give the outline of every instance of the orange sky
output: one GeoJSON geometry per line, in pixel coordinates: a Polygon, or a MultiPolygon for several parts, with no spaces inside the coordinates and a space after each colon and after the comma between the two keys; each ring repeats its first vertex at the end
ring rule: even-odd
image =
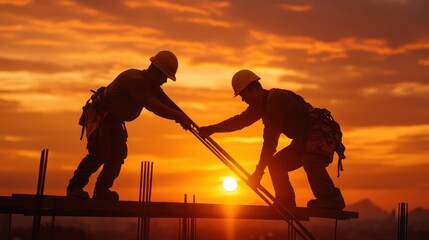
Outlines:
{"type": "MultiPolygon", "coordinates": [[[[80,127],[77,123],[82,106],[90,94],[89,90],[107,84],[122,71],[129,68],[145,69],[149,63],[148,58],[160,50],[168,49],[176,53],[179,60],[178,81],[166,83],[164,89],[189,116],[200,125],[215,123],[240,112],[247,106],[233,96],[229,81],[235,72],[246,67],[262,77],[261,83],[267,88],[278,87],[296,91],[315,106],[328,108],[342,125],[347,148],[344,173],[336,179],[336,164],[330,165],[329,170],[335,182],[342,190],[348,204],[368,198],[387,210],[394,209],[399,201],[409,202],[411,209],[419,206],[429,208],[429,101],[429,28],[428,1],[421,0],[303,1],[207,1],[154,1],[120,0],[105,1],[65,0],[0,0],[0,166],[0,195],[35,192],[40,152],[43,148],[50,148],[45,194],[63,194],[73,171],[85,153],[85,141],[79,141],[80,127]]],[[[140,161],[154,161],[153,201],[182,201],[183,194],[196,195],[197,202],[261,204],[256,195],[241,184],[238,191],[229,194],[222,189],[222,179],[233,174],[189,133],[173,122],[162,119],[145,110],[137,120],[128,124],[129,138],[129,156],[114,187],[124,200],[136,200],[138,196],[140,161]]],[[[213,135],[215,139],[250,172],[257,162],[262,141],[262,124],[258,123],[240,132],[213,135]]],[[[297,192],[297,205],[304,205],[312,197],[303,169],[290,175],[297,192]]],[[[262,183],[272,190],[267,174],[262,183]]],[[[288,139],[282,137],[279,148],[287,145],[288,139]]],[[[92,192],[95,175],[86,190],[92,192]]]]}

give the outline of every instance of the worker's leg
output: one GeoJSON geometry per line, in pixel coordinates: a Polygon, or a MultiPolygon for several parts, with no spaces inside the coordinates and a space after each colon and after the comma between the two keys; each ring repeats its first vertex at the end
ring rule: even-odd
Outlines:
{"type": "Polygon", "coordinates": [[[344,200],[339,189],[335,187],[335,186],[326,169],[326,167],[331,163],[331,158],[326,156],[314,154],[305,154],[302,159],[304,169],[307,174],[308,180],[313,193],[317,200],[311,200],[308,205],[310,207],[333,208],[336,209],[343,209],[345,206],[344,200]]]}
{"type": "Polygon", "coordinates": [[[121,122],[112,121],[110,124],[110,132],[111,146],[110,155],[106,159],[104,163],[103,167],[98,177],[95,185],[94,194],[93,198],[99,198],[116,199],[120,197],[117,194],[109,190],[113,185],[114,181],[119,175],[124,160],[127,156],[126,133],[123,127],[121,122]]]}
{"type": "Polygon", "coordinates": [[[110,150],[110,139],[107,134],[100,136],[96,134],[90,136],[88,140],[87,146],[88,154],[83,158],[75,171],[73,176],[70,180],[67,189],[67,196],[74,198],[88,198],[89,196],[83,189],[87,184],[91,175],[98,170],[103,163],[109,154],[110,150]]]}
{"type": "Polygon", "coordinates": [[[281,150],[274,155],[273,159],[269,162],[268,167],[272,181],[275,192],[276,199],[288,207],[292,207],[296,206],[294,190],[289,179],[288,172],[298,169],[302,166],[302,162],[300,158],[302,149],[302,146],[293,141],[292,144],[281,150]]]}

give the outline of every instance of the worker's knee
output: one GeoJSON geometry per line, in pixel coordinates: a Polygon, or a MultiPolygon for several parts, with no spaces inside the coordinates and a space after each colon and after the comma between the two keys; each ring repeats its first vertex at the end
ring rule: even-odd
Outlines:
{"type": "Polygon", "coordinates": [[[324,168],[328,166],[332,161],[332,158],[329,157],[324,155],[316,154],[305,154],[302,158],[302,160],[303,166],[305,170],[309,170],[315,168],[324,168]]]}

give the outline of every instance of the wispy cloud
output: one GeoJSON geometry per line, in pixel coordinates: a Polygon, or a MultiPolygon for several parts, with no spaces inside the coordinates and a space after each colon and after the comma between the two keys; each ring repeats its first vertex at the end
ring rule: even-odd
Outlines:
{"type": "Polygon", "coordinates": [[[296,4],[282,4],[279,6],[287,10],[295,12],[304,12],[313,10],[313,6],[308,4],[302,4],[300,5],[296,4]]]}

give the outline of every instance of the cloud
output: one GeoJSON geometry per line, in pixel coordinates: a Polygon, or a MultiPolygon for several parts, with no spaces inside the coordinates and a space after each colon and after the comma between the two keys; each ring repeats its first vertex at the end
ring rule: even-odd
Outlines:
{"type": "MultiPolygon", "coordinates": [[[[374,1],[370,0],[358,1],[343,1],[340,3],[332,1],[307,1],[298,3],[312,6],[312,11],[285,11],[283,6],[288,3],[273,1],[263,4],[258,1],[235,1],[231,4],[232,14],[256,30],[262,30],[274,33],[278,35],[283,35],[306,36],[323,41],[334,41],[352,36],[359,38],[381,39],[385,39],[392,45],[397,45],[416,40],[424,36],[428,16],[425,14],[423,9],[427,9],[428,5],[427,1],[415,0],[411,0],[404,4],[393,1],[374,1]]],[[[293,5],[296,1],[288,1],[293,5]]]]}
{"type": "Polygon", "coordinates": [[[6,4],[21,6],[26,5],[32,2],[32,0],[1,0],[0,3],[1,6],[3,4],[8,5],[6,4]]]}
{"type": "Polygon", "coordinates": [[[193,23],[202,24],[216,27],[231,28],[234,26],[231,23],[217,20],[213,19],[205,18],[197,18],[193,17],[191,18],[178,18],[178,21],[188,22],[193,23]]]}
{"type": "Polygon", "coordinates": [[[53,73],[57,72],[66,71],[68,68],[51,62],[38,61],[34,61],[23,59],[16,59],[0,58],[0,71],[25,71],[34,72],[53,73]]]}
{"type": "Polygon", "coordinates": [[[313,10],[313,6],[309,4],[300,4],[302,5],[294,4],[280,4],[280,8],[281,7],[287,10],[295,12],[304,12],[313,10]]]}
{"type": "Polygon", "coordinates": [[[228,3],[227,2],[221,3],[223,2],[217,3],[218,4],[208,1],[200,1],[205,5],[192,6],[188,4],[184,4],[176,3],[168,1],[148,1],[144,2],[132,0],[127,0],[129,1],[125,1],[125,5],[132,8],[143,8],[147,7],[158,8],[164,10],[171,11],[177,13],[188,13],[196,15],[210,15],[210,9],[213,7],[220,6],[228,3]]]}
{"type": "Polygon", "coordinates": [[[411,188],[421,190],[426,189],[429,185],[425,180],[428,173],[428,169],[429,165],[425,164],[423,165],[401,166],[395,167],[378,164],[377,165],[371,164],[363,164],[361,165],[349,165],[341,177],[341,182],[348,190],[357,189],[365,189],[366,191],[377,190],[406,190],[411,188]],[[364,172],[365,177],[361,177],[364,172]],[[377,182],[373,180],[377,178],[377,182]]]}
{"type": "MultiPolygon", "coordinates": [[[[427,125],[401,126],[361,127],[343,131],[344,134],[343,139],[347,148],[347,152],[352,156],[351,159],[360,160],[355,164],[368,164],[375,163],[384,165],[401,166],[424,164],[429,163],[427,159],[427,135],[423,134],[428,130],[429,126],[427,125]]],[[[353,163],[354,161],[349,162],[353,163]]]]}
{"type": "Polygon", "coordinates": [[[401,136],[400,137],[397,142],[397,145],[392,151],[396,153],[407,155],[419,155],[423,158],[425,158],[425,156],[429,155],[429,134],[425,133],[422,133],[418,134],[413,134],[415,135],[410,134],[401,136]]]}

